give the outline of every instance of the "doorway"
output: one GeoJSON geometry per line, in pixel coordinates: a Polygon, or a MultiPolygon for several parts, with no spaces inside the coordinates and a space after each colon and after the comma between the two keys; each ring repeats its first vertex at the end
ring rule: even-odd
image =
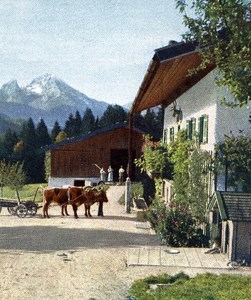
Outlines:
{"type": "Polygon", "coordinates": [[[121,167],[121,164],[125,170],[125,174],[124,179],[127,178],[127,174],[128,156],[128,150],[126,149],[111,149],[111,165],[114,171],[114,181],[118,181],[119,180],[118,175],[119,168],[121,167]]]}

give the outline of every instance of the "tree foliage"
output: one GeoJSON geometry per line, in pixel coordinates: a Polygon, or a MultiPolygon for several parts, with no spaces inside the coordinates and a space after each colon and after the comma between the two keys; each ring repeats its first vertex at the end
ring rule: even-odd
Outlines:
{"type": "Polygon", "coordinates": [[[188,27],[189,31],[184,36],[185,40],[190,41],[197,41],[199,50],[201,51],[202,63],[197,70],[202,69],[210,63],[215,63],[220,72],[220,76],[216,80],[217,85],[222,86],[228,86],[233,96],[233,101],[222,99],[227,105],[236,106],[242,106],[248,103],[251,99],[251,9],[251,5],[250,1],[242,0],[219,0],[215,1],[209,0],[176,0],[177,6],[184,15],[184,24],[188,27]]]}
{"type": "Polygon", "coordinates": [[[26,176],[25,172],[23,168],[23,163],[19,163],[19,162],[14,163],[6,162],[5,160],[1,160],[3,161],[0,161],[0,188],[3,189],[3,187],[8,186],[12,188],[17,190],[21,188],[25,183],[27,179],[26,176]]]}
{"type": "Polygon", "coordinates": [[[127,114],[125,110],[120,106],[116,104],[114,105],[108,105],[107,109],[106,110],[100,119],[99,124],[100,127],[102,128],[107,127],[113,124],[117,124],[117,123],[121,124],[126,121],[127,121],[127,114]]]}
{"type": "Polygon", "coordinates": [[[81,126],[82,132],[83,134],[87,134],[94,131],[96,129],[95,118],[93,114],[91,109],[89,108],[87,108],[84,113],[82,120],[82,124],[81,126]]]}
{"type": "Polygon", "coordinates": [[[226,136],[223,142],[219,143],[217,146],[217,158],[219,169],[226,174],[226,189],[231,187],[235,190],[241,190],[245,192],[251,192],[251,137],[246,137],[242,135],[236,137],[231,134],[230,136],[226,136]]]}
{"type": "Polygon", "coordinates": [[[50,136],[51,136],[51,141],[54,143],[56,139],[56,138],[61,130],[61,128],[58,122],[59,121],[55,121],[53,128],[52,128],[50,136]]]}

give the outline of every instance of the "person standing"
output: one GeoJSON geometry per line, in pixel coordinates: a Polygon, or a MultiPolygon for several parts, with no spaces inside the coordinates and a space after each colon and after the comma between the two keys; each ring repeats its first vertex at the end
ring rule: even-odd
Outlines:
{"type": "Polygon", "coordinates": [[[111,166],[109,166],[108,171],[108,182],[113,182],[113,168],[112,170],[111,166]]]}
{"type": "Polygon", "coordinates": [[[119,183],[122,183],[124,180],[124,175],[125,169],[124,171],[122,164],[119,170],[119,183]]]}
{"type": "Polygon", "coordinates": [[[104,182],[106,181],[106,173],[102,167],[100,170],[100,180],[104,182]]]}

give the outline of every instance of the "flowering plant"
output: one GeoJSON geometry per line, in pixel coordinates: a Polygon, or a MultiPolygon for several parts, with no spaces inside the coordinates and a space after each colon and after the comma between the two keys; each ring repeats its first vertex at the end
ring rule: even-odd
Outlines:
{"type": "Polygon", "coordinates": [[[140,167],[142,173],[144,171],[153,174],[157,174],[162,175],[162,173],[164,169],[167,164],[168,156],[167,147],[164,143],[160,142],[153,141],[150,135],[145,135],[144,138],[144,142],[142,146],[142,151],[143,153],[140,158],[136,159],[135,158],[135,162],[136,166],[140,167]]]}

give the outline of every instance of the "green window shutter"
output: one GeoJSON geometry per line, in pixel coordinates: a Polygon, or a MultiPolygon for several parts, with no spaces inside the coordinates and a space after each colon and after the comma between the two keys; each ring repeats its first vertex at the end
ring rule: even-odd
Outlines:
{"type": "Polygon", "coordinates": [[[196,132],[196,120],[197,119],[193,118],[191,120],[191,137],[194,137],[196,132]]]}
{"type": "Polygon", "coordinates": [[[204,119],[203,126],[203,143],[208,143],[208,115],[204,115],[203,118],[204,119]]]}
{"type": "Polygon", "coordinates": [[[199,132],[199,143],[203,143],[203,132],[204,122],[204,118],[203,116],[199,118],[198,130],[199,132]]]}
{"type": "Polygon", "coordinates": [[[173,142],[174,140],[174,127],[171,127],[170,130],[170,142],[173,142]]]}
{"type": "Polygon", "coordinates": [[[190,139],[191,132],[190,131],[191,127],[190,124],[190,120],[186,121],[186,130],[187,138],[190,139]]]}
{"type": "Polygon", "coordinates": [[[163,135],[163,142],[166,144],[167,143],[168,131],[169,130],[165,129],[163,135]]]}

